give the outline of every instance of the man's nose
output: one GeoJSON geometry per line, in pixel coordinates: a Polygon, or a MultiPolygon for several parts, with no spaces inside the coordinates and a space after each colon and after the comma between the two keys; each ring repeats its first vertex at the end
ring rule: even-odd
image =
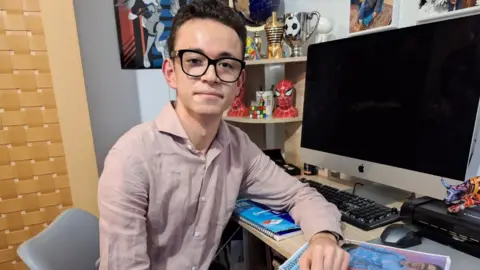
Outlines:
{"type": "Polygon", "coordinates": [[[209,82],[217,82],[218,79],[216,75],[215,66],[213,65],[209,65],[207,68],[207,70],[203,76],[202,75],[202,80],[209,82]]]}

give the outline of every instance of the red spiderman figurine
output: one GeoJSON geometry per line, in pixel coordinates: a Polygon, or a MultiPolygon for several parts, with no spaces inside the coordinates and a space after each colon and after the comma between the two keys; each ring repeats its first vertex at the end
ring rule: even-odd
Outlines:
{"type": "Polygon", "coordinates": [[[239,93],[234,99],[230,108],[227,113],[227,116],[234,117],[244,117],[249,116],[249,110],[245,105],[243,101],[245,96],[245,88],[242,86],[240,89],[239,93]]]}
{"type": "Polygon", "coordinates": [[[275,92],[277,106],[274,111],[273,117],[280,118],[289,118],[298,116],[298,111],[293,105],[293,99],[295,94],[294,83],[288,80],[282,80],[277,84],[275,92]]]}

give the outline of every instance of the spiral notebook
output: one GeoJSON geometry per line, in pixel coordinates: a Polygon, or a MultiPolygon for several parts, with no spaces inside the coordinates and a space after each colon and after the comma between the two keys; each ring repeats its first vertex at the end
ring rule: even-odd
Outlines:
{"type": "MultiPolygon", "coordinates": [[[[449,256],[440,255],[395,248],[382,245],[371,244],[369,243],[347,240],[342,247],[350,254],[350,262],[347,270],[369,270],[374,269],[378,270],[399,269],[416,269],[420,266],[424,269],[436,269],[449,270],[451,265],[451,260],[449,256]]],[[[299,270],[299,259],[308,247],[308,243],[306,243],[278,268],[280,270],[299,270]]]]}
{"type": "Polygon", "coordinates": [[[288,213],[274,211],[263,205],[259,204],[247,199],[242,199],[237,201],[236,206],[233,212],[232,217],[240,220],[255,228],[259,231],[277,241],[279,241],[302,233],[301,232],[300,228],[294,221],[288,213]]]}
{"type": "Polygon", "coordinates": [[[308,247],[308,243],[305,243],[301,248],[296,251],[293,255],[278,268],[278,270],[299,270],[299,260],[301,256],[308,247]]]}

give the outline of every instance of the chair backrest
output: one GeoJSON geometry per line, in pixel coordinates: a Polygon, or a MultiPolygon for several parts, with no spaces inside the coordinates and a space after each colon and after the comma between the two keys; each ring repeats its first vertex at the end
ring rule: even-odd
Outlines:
{"type": "Polygon", "coordinates": [[[99,223],[97,217],[87,212],[80,209],[68,209],[59,215],[50,225],[37,235],[21,244],[17,250],[17,254],[31,270],[94,270],[96,261],[99,257],[99,223]]]}

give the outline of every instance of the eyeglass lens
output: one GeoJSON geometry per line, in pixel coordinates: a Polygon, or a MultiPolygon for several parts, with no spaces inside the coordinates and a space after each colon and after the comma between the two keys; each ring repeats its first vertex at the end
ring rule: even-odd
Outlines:
{"type": "MultiPolygon", "coordinates": [[[[188,75],[196,77],[204,75],[208,68],[208,58],[201,53],[193,52],[184,52],[182,60],[182,65],[184,72],[188,75]]],[[[232,59],[221,59],[215,64],[216,73],[219,79],[226,82],[232,82],[236,81],[239,77],[242,70],[242,64],[240,61],[232,59]]]]}

